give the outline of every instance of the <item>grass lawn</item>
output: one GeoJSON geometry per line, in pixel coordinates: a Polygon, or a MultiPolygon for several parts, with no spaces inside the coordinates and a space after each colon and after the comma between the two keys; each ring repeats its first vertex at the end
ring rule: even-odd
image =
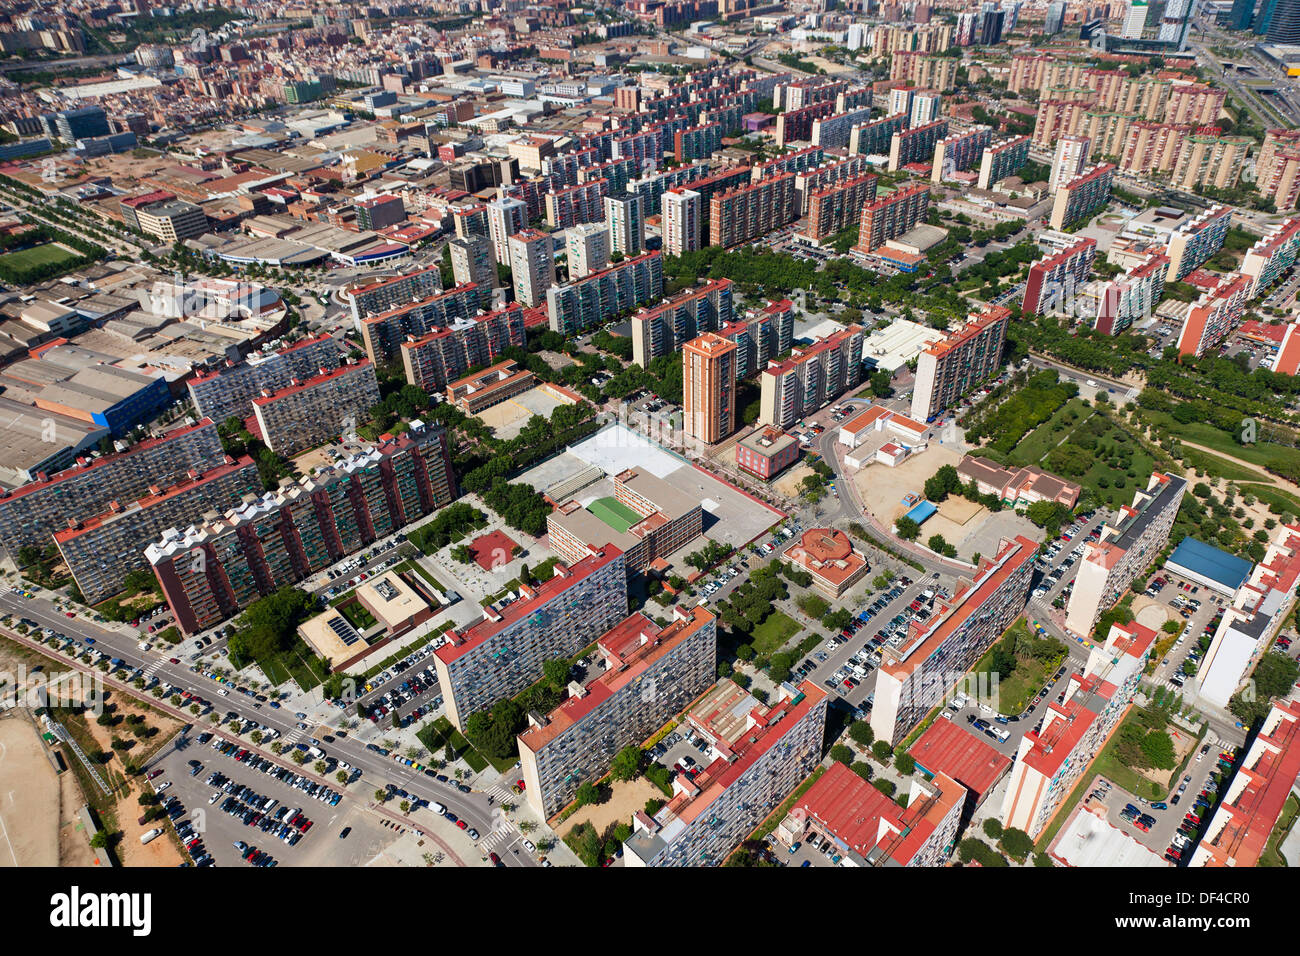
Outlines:
{"type": "Polygon", "coordinates": [[[54,243],[47,243],[37,246],[0,255],[0,263],[14,270],[24,270],[53,263],[71,262],[77,259],[77,255],[54,243]]]}
{"type": "Polygon", "coordinates": [[[1144,414],[1152,424],[1162,428],[1178,438],[1204,446],[1229,457],[1264,467],[1276,462],[1294,467],[1300,462],[1300,449],[1268,442],[1257,442],[1245,445],[1238,443],[1233,436],[1214,426],[1204,422],[1180,423],[1166,413],[1148,412],[1144,414]]]}
{"type": "Polygon", "coordinates": [[[446,588],[429,572],[415,560],[409,560],[395,567],[396,572],[413,572],[417,574],[421,577],[429,584],[440,592],[446,594],[446,588]]]}
{"type": "Polygon", "coordinates": [[[1259,481],[1265,479],[1262,474],[1221,457],[1183,446],[1185,464],[1189,467],[1203,472],[1214,477],[1219,477],[1232,481],[1259,481]]]}
{"type": "Polygon", "coordinates": [[[1262,484],[1244,483],[1239,486],[1242,495],[1252,495],[1269,506],[1271,511],[1274,505],[1279,509],[1277,513],[1284,511],[1289,511],[1300,514],[1300,498],[1288,492],[1262,484]]]}
{"type": "Polygon", "coordinates": [[[1269,838],[1267,846],[1258,863],[1262,867],[1285,867],[1289,865],[1287,860],[1283,857],[1280,851],[1280,845],[1286,838],[1300,813],[1300,802],[1293,792],[1288,797],[1278,822],[1269,838]]]}
{"type": "Polygon", "coordinates": [[[356,600],[337,605],[336,609],[359,631],[363,632],[377,623],[372,614],[356,600]]]}
{"type": "MultiPolygon", "coordinates": [[[[1060,666],[1060,662],[1041,661],[1029,656],[1017,655],[1015,670],[1007,677],[998,681],[998,712],[1005,716],[1019,715],[1023,712],[1039,689],[1043,687],[1048,677],[1060,666]]],[[[1007,630],[972,669],[974,673],[990,672],[993,648],[1015,630],[1027,631],[1027,626],[1021,618],[1007,630]]]]}
{"type": "Polygon", "coordinates": [[[767,657],[777,652],[800,629],[797,623],[781,611],[773,610],[759,626],[755,628],[751,636],[751,643],[757,655],[767,657]]]}
{"type": "Polygon", "coordinates": [[[1038,465],[1046,454],[1058,445],[1066,435],[1066,429],[1086,420],[1095,413],[1093,409],[1085,407],[1081,399],[1076,398],[1070,400],[1050,418],[1027,436],[1006,456],[1009,463],[1024,465],[1038,465]],[[1071,414],[1077,416],[1072,423],[1070,420],[1071,414]]]}

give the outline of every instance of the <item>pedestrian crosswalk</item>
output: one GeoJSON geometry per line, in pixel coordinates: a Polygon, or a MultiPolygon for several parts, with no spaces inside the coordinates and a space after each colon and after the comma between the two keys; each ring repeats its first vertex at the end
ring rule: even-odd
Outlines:
{"type": "Polygon", "coordinates": [[[485,791],[487,794],[495,799],[497,803],[508,802],[512,802],[512,798],[516,796],[504,787],[498,784],[493,786],[485,791]]]}
{"type": "Polygon", "coordinates": [[[503,842],[508,841],[516,835],[513,830],[494,830],[489,833],[480,841],[479,845],[482,849],[491,850],[498,846],[503,842]]]}

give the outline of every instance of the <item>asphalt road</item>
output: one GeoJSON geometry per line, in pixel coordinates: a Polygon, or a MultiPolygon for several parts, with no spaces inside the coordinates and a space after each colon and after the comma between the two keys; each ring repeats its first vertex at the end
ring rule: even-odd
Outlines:
{"type": "MultiPolygon", "coordinates": [[[[212,700],[215,712],[231,711],[279,731],[282,740],[296,741],[304,736],[291,707],[273,709],[237,693],[218,698],[218,685],[184,665],[169,664],[166,654],[140,651],[131,636],[101,627],[79,616],[70,620],[42,597],[27,599],[6,590],[0,594],[0,612],[30,619],[76,639],[94,638],[96,648],[114,658],[121,658],[129,669],[139,667],[164,682],[212,700]]],[[[495,828],[494,807],[497,798],[483,792],[463,793],[371,751],[359,741],[341,737],[327,747],[328,754],[363,770],[363,782],[344,795],[344,800],[365,800],[387,782],[426,798],[439,801],[483,835],[485,844],[495,828]]],[[[508,865],[539,865],[521,846],[522,836],[511,827],[504,837],[494,837],[492,847],[508,865]]],[[[340,717],[351,716],[325,703],[308,713],[309,736],[333,733],[340,717]]],[[[118,690],[201,727],[193,715],[120,683],[118,690]]],[[[304,773],[294,763],[249,743],[243,744],[278,764],[304,773]]],[[[50,648],[12,633],[12,639],[54,655],[50,648]]],[[[99,671],[72,660],[70,666],[95,675],[99,671]]],[[[337,788],[337,782],[308,773],[312,779],[337,788]]]]}

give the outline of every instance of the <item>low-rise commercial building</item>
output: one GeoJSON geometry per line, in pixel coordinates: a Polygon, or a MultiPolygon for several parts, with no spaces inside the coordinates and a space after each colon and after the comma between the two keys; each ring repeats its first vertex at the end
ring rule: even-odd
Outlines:
{"type": "Polygon", "coordinates": [[[536,376],[529,370],[520,368],[515,360],[506,360],[467,377],[448,383],[445,398],[467,414],[474,415],[486,409],[506,401],[533,388],[536,383],[536,376]]]}
{"type": "Polygon", "coordinates": [[[798,541],[788,547],[781,555],[784,560],[811,575],[814,589],[829,597],[839,598],[865,576],[869,569],[868,561],[855,550],[850,539],[843,531],[827,528],[814,528],[804,532],[798,541]]]}
{"type": "Polygon", "coordinates": [[[966,484],[974,480],[980,495],[994,494],[1005,504],[1013,508],[1026,507],[1040,501],[1053,502],[1071,510],[1075,507],[1082,492],[1081,486],[1045,472],[1035,467],[1007,468],[982,458],[966,456],[957,464],[957,473],[966,484]]]}

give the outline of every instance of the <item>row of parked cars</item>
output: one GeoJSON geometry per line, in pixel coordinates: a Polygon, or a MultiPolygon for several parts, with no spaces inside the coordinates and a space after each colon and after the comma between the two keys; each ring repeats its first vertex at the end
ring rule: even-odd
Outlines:
{"type": "Polygon", "coordinates": [[[182,819],[185,811],[182,802],[174,796],[163,803],[172,819],[177,835],[194,865],[200,867],[214,866],[215,862],[204,846],[202,835],[194,830],[192,823],[187,819],[182,819]]]}
{"type": "MultiPolygon", "coordinates": [[[[303,791],[306,795],[335,807],[341,801],[341,794],[333,789],[314,782],[304,775],[278,765],[240,746],[217,738],[211,746],[219,752],[250,768],[272,777],[292,788],[303,791]]],[[[350,771],[355,779],[362,773],[359,769],[330,758],[325,758],[325,763],[350,771]]],[[[324,753],[315,748],[319,756],[324,757],[324,753]]]]}
{"type": "Polygon", "coordinates": [[[278,863],[270,854],[242,841],[236,841],[233,845],[240,853],[243,860],[253,866],[266,867],[275,867],[278,863]]]}

